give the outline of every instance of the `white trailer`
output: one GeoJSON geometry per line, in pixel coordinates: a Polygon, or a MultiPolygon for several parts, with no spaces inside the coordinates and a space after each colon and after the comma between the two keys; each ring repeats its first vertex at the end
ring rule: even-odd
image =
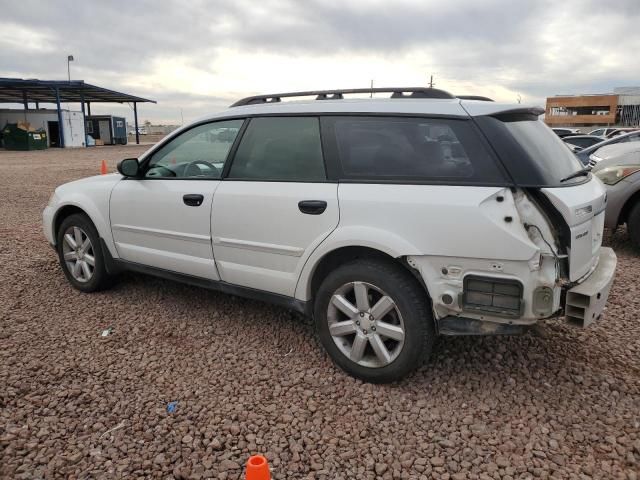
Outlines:
{"type": "MultiPolygon", "coordinates": [[[[44,129],[47,133],[50,147],[54,147],[59,146],[59,121],[57,111],[53,109],[24,110],[10,109],[2,109],[0,112],[0,128],[2,128],[8,123],[29,122],[34,129],[44,129]]],[[[61,110],[61,114],[63,125],[63,143],[65,147],[85,147],[85,128],[83,120],[83,115],[81,111],[61,110]]]]}

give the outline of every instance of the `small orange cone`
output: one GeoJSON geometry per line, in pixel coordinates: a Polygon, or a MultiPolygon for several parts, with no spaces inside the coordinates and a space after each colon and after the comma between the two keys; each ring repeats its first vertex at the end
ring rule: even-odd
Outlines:
{"type": "Polygon", "coordinates": [[[106,161],[104,160],[103,159],[101,165],[101,169],[100,171],[102,175],[104,175],[108,173],[106,161]]]}
{"type": "Polygon", "coordinates": [[[267,460],[264,456],[260,455],[252,455],[248,460],[246,466],[246,480],[271,480],[269,468],[267,460]]]}

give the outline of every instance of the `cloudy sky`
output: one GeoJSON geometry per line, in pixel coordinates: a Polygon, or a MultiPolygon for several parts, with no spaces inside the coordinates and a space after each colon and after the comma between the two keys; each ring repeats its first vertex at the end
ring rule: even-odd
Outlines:
{"type": "MultiPolygon", "coordinates": [[[[22,0],[3,3],[0,19],[0,77],[67,79],[66,55],[74,55],[71,71],[72,78],[159,101],[157,105],[141,105],[140,118],[159,123],[180,123],[223,108],[238,98],[252,94],[294,90],[367,87],[372,78],[376,86],[425,86],[433,73],[436,86],[457,93],[486,95],[502,101],[542,103],[547,95],[609,92],[616,86],[640,85],[640,0],[619,0],[610,6],[601,0],[338,0],[242,0],[40,1],[22,0]]],[[[92,111],[132,115],[128,106],[93,107],[92,111]]]]}

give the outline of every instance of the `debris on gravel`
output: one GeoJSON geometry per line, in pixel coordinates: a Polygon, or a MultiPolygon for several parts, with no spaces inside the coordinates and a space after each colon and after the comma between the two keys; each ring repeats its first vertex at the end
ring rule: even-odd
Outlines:
{"type": "Polygon", "coordinates": [[[337,370],[317,343],[311,322],[294,313],[277,307],[140,275],[124,274],[111,290],[94,294],[81,294],[68,284],[42,234],[41,213],[55,185],[98,173],[103,158],[113,172],[117,160],[142,153],[137,146],[21,152],[0,151],[0,285],[0,477],[9,479],[56,478],[128,478],[239,479],[249,454],[262,453],[269,459],[274,479],[446,479],[595,478],[637,479],[640,464],[640,252],[632,248],[623,229],[606,238],[619,256],[617,277],[603,319],[584,331],[575,329],[558,320],[548,321],[538,330],[520,337],[441,338],[430,361],[401,383],[383,386],[364,384],[337,370]],[[166,408],[175,401],[173,414],[166,408]]]}

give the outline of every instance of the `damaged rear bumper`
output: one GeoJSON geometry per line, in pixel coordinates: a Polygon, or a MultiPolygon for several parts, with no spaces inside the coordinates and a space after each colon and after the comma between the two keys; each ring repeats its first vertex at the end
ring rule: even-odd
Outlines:
{"type": "Polygon", "coordinates": [[[568,290],[566,295],[565,312],[567,322],[573,325],[581,327],[586,327],[600,318],[602,312],[606,304],[615,273],[617,258],[614,252],[611,248],[601,247],[598,265],[587,279],[578,285],[568,290]]]}

